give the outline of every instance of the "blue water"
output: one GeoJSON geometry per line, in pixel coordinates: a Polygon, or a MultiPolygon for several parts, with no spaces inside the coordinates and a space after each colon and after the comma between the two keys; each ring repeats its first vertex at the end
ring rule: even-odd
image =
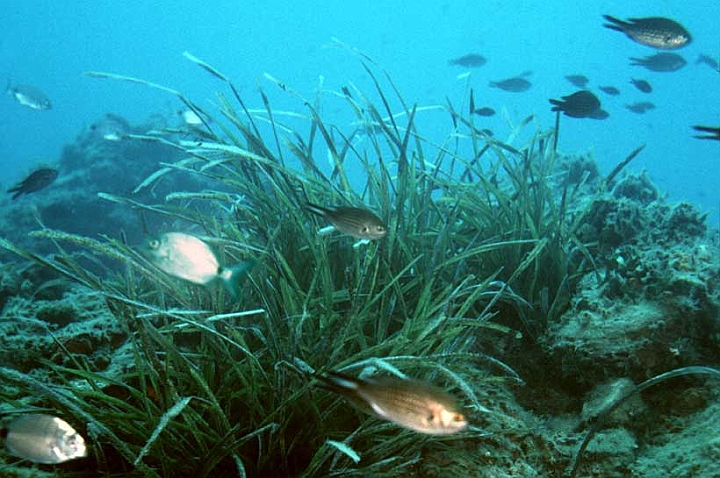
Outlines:
{"type": "MultiPolygon", "coordinates": [[[[53,110],[38,112],[20,106],[8,95],[0,96],[0,157],[4,166],[0,178],[3,189],[40,164],[52,164],[84,128],[110,111],[137,123],[156,113],[170,115],[180,107],[173,96],[143,86],[83,76],[82,71],[97,70],[139,77],[178,89],[209,110],[221,83],[181,56],[186,50],[207,61],[234,80],[250,107],[262,105],[256,90],[260,84],[278,108],[301,108],[262,76],[266,71],[311,99],[322,76],[326,90],[337,90],[351,82],[366,88],[369,80],[355,57],[344,50],[330,47],[333,36],[367,53],[388,71],[407,102],[425,105],[467,102],[468,87],[474,88],[477,106],[490,105],[502,114],[478,122],[504,140],[513,124],[533,113],[536,119],[530,129],[551,127],[555,119],[547,101],[577,90],[562,77],[579,72],[590,78],[590,88],[610,84],[622,89],[619,98],[597,93],[611,117],[605,121],[562,119],[560,149],[566,152],[592,152],[607,172],[639,144],[648,145],[628,170],[645,170],[671,200],[689,200],[715,216],[720,198],[720,142],[692,139],[691,124],[720,126],[720,74],[694,62],[700,53],[720,58],[720,4],[717,0],[675,1],[613,1],[579,2],[569,9],[566,1],[329,2],[245,1],[165,2],[130,1],[56,2],[36,0],[10,0],[0,5],[3,33],[0,39],[0,63],[9,81],[40,87],[53,101],[53,110]],[[685,25],[695,40],[680,51],[689,65],[674,73],[657,73],[630,66],[627,57],[652,55],[654,51],[602,26],[604,12],[622,18],[638,16],[668,16],[685,25]],[[488,82],[516,75],[530,69],[533,88],[519,95],[486,87],[488,82]],[[472,70],[446,64],[448,60],[474,51],[489,59],[485,66],[472,70]],[[658,107],[642,116],[626,110],[622,105],[643,100],[653,101],[658,107]],[[646,96],[628,83],[631,76],[650,80],[655,92],[646,96]],[[469,78],[457,78],[470,71],[469,78]]],[[[427,112],[418,117],[433,129],[424,133],[442,139],[451,126],[443,114],[427,112]]],[[[345,103],[329,98],[322,114],[342,118],[345,103]]]]}

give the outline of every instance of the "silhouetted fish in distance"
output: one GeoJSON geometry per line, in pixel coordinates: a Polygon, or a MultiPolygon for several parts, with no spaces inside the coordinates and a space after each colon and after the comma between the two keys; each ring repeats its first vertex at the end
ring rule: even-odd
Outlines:
{"type": "Polygon", "coordinates": [[[603,15],[603,18],[609,22],[603,25],[607,28],[622,32],[635,42],[658,49],[670,50],[682,48],[692,41],[690,33],[680,24],[673,20],[661,17],[631,18],[627,21],[624,21],[609,15],[603,15]]]}
{"type": "Polygon", "coordinates": [[[515,77],[505,79],[497,81],[493,81],[489,83],[490,87],[498,88],[504,91],[511,92],[521,92],[525,91],[531,87],[532,83],[523,77],[533,74],[531,71],[527,71],[515,77]]]}
{"type": "Polygon", "coordinates": [[[632,78],[630,82],[632,84],[640,91],[644,93],[648,93],[652,92],[652,86],[645,80],[632,78]]]}
{"type": "Polygon", "coordinates": [[[568,75],[564,77],[570,82],[570,83],[579,88],[585,88],[590,80],[585,76],[583,75],[568,75]]]}
{"type": "Polygon", "coordinates": [[[655,105],[653,103],[645,101],[637,102],[629,105],[625,105],[626,108],[631,111],[638,114],[644,114],[648,110],[655,109],[655,105]]]}
{"type": "Polygon", "coordinates": [[[720,141],[720,127],[711,127],[698,125],[692,126],[696,131],[704,133],[710,133],[708,134],[700,135],[696,135],[693,137],[700,139],[713,140],[720,141]]]}
{"type": "Polygon", "coordinates": [[[9,193],[15,193],[12,197],[13,201],[23,194],[29,194],[40,190],[48,186],[56,180],[58,174],[58,170],[51,168],[40,168],[33,172],[20,182],[6,191],[9,193]]]}
{"type": "Polygon", "coordinates": [[[657,54],[640,58],[630,57],[630,64],[634,66],[642,66],[649,70],[659,72],[669,72],[676,71],[685,66],[687,62],[683,57],[675,53],[657,53],[657,54]]]}
{"type": "Polygon", "coordinates": [[[570,95],[562,96],[562,100],[550,99],[549,101],[553,106],[550,111],[561,111],[567,116],[575,118],[583,118],[604,119],[609,116],[607,112],[602,110],[600,101],[593,93],[587,90],[581,90],[570,95]]]}
{"type": "Polygon", "coordinates": [[[488,117],[493,116],[497,113],[496,112],[493,108],[487,107],[482,107],[473,110],[473,114],[480,115],[478,116],[488,117]]]}
{"type": "Polygon", "coordinates": [[[613,86],[599,86],[598,88],[605,93],[612,96],[615,96],[620,94],[620,90],[617,88],[613,86]]]}
{"type": "Polygon", "coordinates": [[[700,54],[698,58],[695,63],[698,64],[706,64],[714,70],[720,73],[720,63],[714,58],[708,55],[700,54]]]}
{"type": "Polygon", "coordinates": [[[478,68],[483,66],[487,62],[486,58],[481,55],[472,53],[460,57],[449,60],[449,65],[456,65],[471,68],[478,68]]]}

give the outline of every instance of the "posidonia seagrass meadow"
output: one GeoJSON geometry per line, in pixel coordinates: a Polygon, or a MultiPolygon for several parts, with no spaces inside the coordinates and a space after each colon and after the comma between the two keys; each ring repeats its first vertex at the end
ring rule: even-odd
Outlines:
{"type": "Polygon", "coordinates": [[[579,187],[569,187],[556,167],[556,130],[536,133],[525,146],[505,144],[475,127],[472,117],[444,104],[450,130],[446,141],[437,145],[415,126],[419,108],[406,102],[387,74],[363,54],[357,53],[374,89],[368,92],[352,86],[335,93],[321,89],[309,100],[268,74],[266,88],[279,88],[305,105],[301,111],[275,111],[261,87],[262,109],[250,109],[232,81],[212,66],[187,53],[186,57],[223,83],[215,112],[207,111],[177,91],[136,78],[90,71],[89,76],[134,82],[169,92],[205,120],[201,140],[190,140],[169,131],[152,131],[123,140],[163,142],[183,151],[183,160],[161,166],[137,188],[149,187],[164,175],[200,175],[218,185],[215,190],[177,191],[153,204],[103,193],[99,197],[153,215],[164,216],[209,242],[227,265],[251,257],[259,261],[243,285],[242,297],[235,300],[219,287],[204,288],[164,275],[133,247],[114,237],[91,238],[44,228],[32,233],[57,244],[57,253],[47,258],[2,240],[2,246],[104,296],[114,316],[128,332],[133,360],[125,375],[111,377],[86,367],[80,357],[72,357],[74,368],[47,363],[52,381],[0,367],[0,378],[16,387],[4,397],[10,404],[35,396],[34,404],[56,410],[89,440],[91,472],[69,470],[67,476],[213,477],[238,476],[394,476],[418,462],[427,448],[461,446],[486,435],[478,426],[454,436],[427,438],[355,411],[343,399],[313,385],[311,372],[331,369],[357,374],[374,370],[386,374],[403,374],[445,387],[464,404],[470,422],[492,423],[499,411],[489,409],[477,399],[476,390],[504,380],[520,380],[510,367],[477,349],[475,337],[489,330],[517,333],[493,320],[499,307],[516,315],[523,332],[535,334],[562,311],[576,276],[592,262],[588,249],[574,235],[585,211],[570,207],[579,187]],[[321,204],[367,205],[387,221],[390,230],[384,239],[359,246],[341,235],[318,236],[319,221],[301,208],[308,201],[321,204]],[[350,134],[323,119],[321,108],[326,95],[342,99],[361,125],[350,134]],[[364,124],[375,127],[359,147],[357,140],[364,124]],[[362,170],[360,181],[348,173],[350,163],[362,170]],[[198,213],[197,203],[215,210],[216,214],[198,213]]]}

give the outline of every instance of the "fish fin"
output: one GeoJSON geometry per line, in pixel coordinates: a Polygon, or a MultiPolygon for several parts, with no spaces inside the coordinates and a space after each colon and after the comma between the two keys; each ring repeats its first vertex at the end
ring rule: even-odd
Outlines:
{"type": "Polygon", "coordinates": [[[562,101],[554,99],[549,99],[549,101],[553,106],[550,111],[563,111],[562,107],[563,103],[562,101]]]}
{"type": "Polygon", "coordinates": [[[626,27],[630,26],[631,24],[617,18],[613,17],[609,15],[603,15],[604,19],[611,23],[603,25],[604,27],[618,31],[624,32],[626,27]]]}
{"type": "Polygon", "coordinates": [[[355,394],[359,386],[360,381],[356,378],[339,372],[329,371],[322,374],[318,373],[314,374],[314,377],[321,381],[326,387],[336,392],[346,394],[348,393],[355,394]]]}
{"type": "Polygon", "coordinates": [[[308,202],[307,201],[304,208],[308,211],[319,216],[324,217],[328,211],[328,209],[318,205],[308,202]]]}
{"type": "Polygon", "coordinates": [[[257,262],[255,259],[251,259],[229,268],[224,268],[221,272],[223,283],[226,289],[234,298],[238,298],[240,289],[242,282],[247,276],[248,272],[254,267],[257,262]]]}

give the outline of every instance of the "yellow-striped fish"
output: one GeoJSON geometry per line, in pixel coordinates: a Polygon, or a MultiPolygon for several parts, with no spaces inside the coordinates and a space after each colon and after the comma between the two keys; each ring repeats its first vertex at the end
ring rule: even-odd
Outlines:
{"type": "Polygon", "coordinates": [[[358,239],[373,240],[379,239],[383,237],[387,234],[387,227],[380,218],[371,211],[363,208],[338,206],[336,207],[324,207],[311,203],[307,203],[306,208],[311,212],[324,218],[337,230],[358,239]]]}
{"type": "Polygon", "coordinates": [[[411,430],[421,433],[435,435],[448,435],[464,430],[468,424],[455,399],[442,389],[421,381],[394,377],[382,377],[361,379],[335,372],[329,372],[323,375],[314,375],[329,388],[345,396],[358,408],[411,430]]]}

